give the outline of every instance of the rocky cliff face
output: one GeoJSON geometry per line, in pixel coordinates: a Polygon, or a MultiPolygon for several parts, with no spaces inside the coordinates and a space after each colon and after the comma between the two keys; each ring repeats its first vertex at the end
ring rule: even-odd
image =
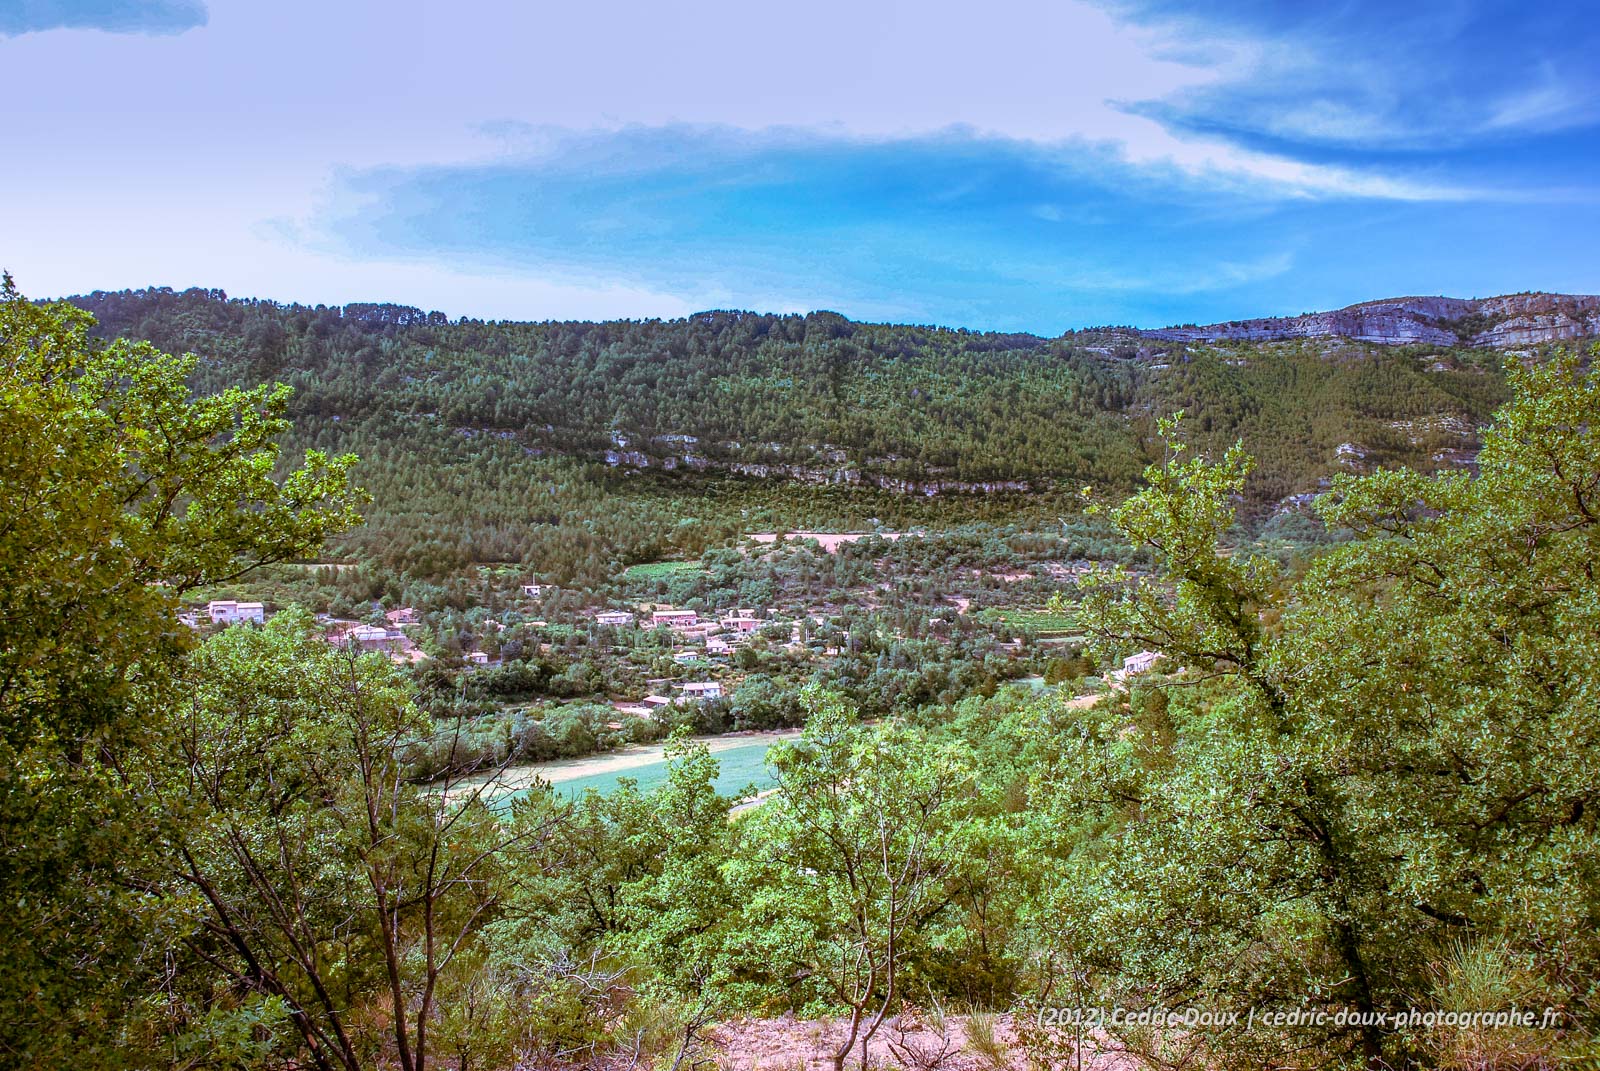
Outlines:
{"type": "Polygon", "coordinates": [[[1410,297],[1367,302],[1338,310],[1293,317],[1267,318],[1201,326],[1187,326],[1141,331],[1142,336],[1167,340],[1207,342],[1229,340],[1260,341],[1299,338],[1338,337],[1383,344],[1463,345],[1502,348],[1600,337],[1600,296],[1529,293],[1482,299],[1462,299],[1439,297],[1410,297]]]}
{"type": "MultiPolygon", "coordinates": [[[[935,477],[924,479],[908,479],[843,465],[824,467],[793,464],[714,461],[694,455],[670,455],[658,459],[638,451],[605,450],[600,456],[607,466],[646,470],[656,466],[666,471],[674,471],[682,465],[700,471],[709,469],[760,478],[779,478],[796,482],[823,485],[869,485],[899,494],[933,497],[943,494],[995,494],[1007,492],[1026,493],[1034,486],[1026,480],[965,481],[935,477]]],[[[844,461],[843,451],[829,451],[839,455],[831,460],[844,461]]]]}

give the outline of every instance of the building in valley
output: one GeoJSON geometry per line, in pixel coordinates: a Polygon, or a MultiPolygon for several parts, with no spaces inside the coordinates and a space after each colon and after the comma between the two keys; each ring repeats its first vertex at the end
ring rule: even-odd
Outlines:
{"type": "Polygon", "coordinates": [[[741,636],[749,636],[761,628],[765,621],[756,615],[756,611],[747,609],[737,609],[721,616],[720,623],[723,629],[741,636]]]}
{"type": "Polygon", "coordinates": [[[206,611],[213,623],[230,624],[245,622],[264,623],[264,604],[260,602],[242,602],[230,600],[214,600],[209,602],[206,611]]]}
{"type": "Polygon", "coordinates": [[[656,627],[664,626],[670,628],[679,629],[692,627],[698,624],[698,615],[696,611],[688,609],[658,609],[653,611],[651,617],[652,625],[656,627]]]}
{"type": "Polygon", "coordinates": [[[408,636],[400,629],[364,624],[359,624],[330,639],[336,646],[353,646],[363,650],[376,650],[394,652],[410,650],[414,645],[408,636]]]}
{"type": "Polygon", "coordinates": [[[1141,651],[1124,659],[1122,670],[1124,676],[1136,675],[1149,671],[1161,656],[1159,652],[1149,651],[1141,651]]]}

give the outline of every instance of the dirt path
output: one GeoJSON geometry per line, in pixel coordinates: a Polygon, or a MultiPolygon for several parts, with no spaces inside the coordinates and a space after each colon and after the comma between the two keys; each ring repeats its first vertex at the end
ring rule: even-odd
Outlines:
{"type": "Polygon", "coordinates": [[[1068,700],[1064,704],[1067,709],[1078,710],[1092,707],[1103,697],[1103,693],[1091,693],[1086,695],[1078,696],[1068,700]]]}

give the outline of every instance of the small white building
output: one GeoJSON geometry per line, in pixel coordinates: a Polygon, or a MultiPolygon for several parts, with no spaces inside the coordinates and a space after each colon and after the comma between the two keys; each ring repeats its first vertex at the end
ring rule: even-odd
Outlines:
{"type": "Polygon", "coordinates": [[[467,663],[475,665],[486,665],[489,661],[489,657],[486,652],[480,651],[471,651],[464,655],[464,659],[467,663]]]}
{"type": "Polygon", "coordinates": [[[603,611],[595,615],[595,623],[600,626],[621,627],[631,626],[634,622],[634,613],[625,611],[603,611]]]}
{"type": "Polygon", "coordinates": [[[687,609],[654,610],[651,617],[653,626],[665,626],[671,628],[681,628],[693,626],[698,623],[698,616],[696,611],[687,609]]]}
{"type": "Polygon", "coordinates": [[[524,583],[521,587],[522,593],[527,597],[537,599],[543,597],[547,586],[539,583],[524,583]]]}
{"type": "Polygon", "coordinates": [[[680,690],[684,698],[692,700],[702,700],[719,698],[723,695],[722,683],[714,681],[705,682],[690,682],[683,684],[680,690]]]}
{"type": "Polygon", "coordinates": [[[242,602],[230,600],[214,600],[208,603],[207,612],[213,623],[230,624],[247,621],[258,623],[264,623],[264,604],[260,602],[242,602]]]}
{"type": "Polygon", "coordinates": [[[700,652],[692,651],[683,651],[673,655],[673,661],[679,665],[688,665],[698,663],[704,660],[700,652]]]}
{"type": "Polygon", "coordinates": [[[1159,652],[1147,651],[1142,651],[1126,658],[1123,663],[1122,671],[1125,676],[1139,674],[1149,671],[1161,656],[1159,652]]]}
{"type": "Polygon", "coordinates": [[[646,695],[641,702],[645,707],[649,708],[653,711],[671,704],[672,700],[668,697],[657,695],[646,695]]]}
{"type": "Polygon", "coordinates": [[[732,646],[726,641],[715,637],[711,637],[706,640],[705,650],[707,657],[725,657],[731,654],[732,646]]]}
{"type": "Polygon", "coordinates": [[[335,644],[339,646],[353,645],[363,650],[408,651],[415,645],[401,629],[361,624],[347,630],[341,635],[334,638],[335,644]]]}

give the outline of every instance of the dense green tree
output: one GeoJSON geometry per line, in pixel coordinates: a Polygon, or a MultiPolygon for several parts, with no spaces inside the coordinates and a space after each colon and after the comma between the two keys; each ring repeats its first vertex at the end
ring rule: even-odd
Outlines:
{"type": "Polygon", "coordinates": [[[1600,722],[1593,717],[1600,599],[1594,580],[1600,517],[1600,385],[1571,357],[1507,371],[1516,394],[1486,436],[1478,475],[1392,472],[1338,480],[1320,505],[1330,523],[1350,527],[1359,538],[1318,558],[1304,575],[1286,579],[1270,562],[1220,547],[1247,464],[1236,450],[1216,463],[1184,456],[1181,444],[1147,474],[1149,488],[1116,511],[1118,527],[1159,555],[1159,579],[1106,572],[1089,581],[1084,614],[1108,652],[1153,645],[1179,665],[1204,704],[1167,710],[1163,762],[1114,722],[1085,731],[1082,750],[1096,776],[1057,797],[1102,816],[1104,838],[1077,852],[1058,891],[1059,940],[1078,971],[1100,978],[1121,999],[1163,1006],[1324,1009],[1331,1018],[1285,1030],[1136,1038],[1145,1047],[1206,1045],[1211,1061],[1247,1067],[1310,1051],[1320,1063],[1377,1067],[1426,1057],[1441,1039],[1380,1019],[1453,990],[1445,950],[1462,942],[1482,961],[1517,963],[1521,1001],[1567,1008],[1570,1027],[1593,1026],[1600,843],[1593,806],[1600,781],[1600,722]],[[1338,1009],[1359,1013],[1354,1023],[1333,1020],[1338,1009]]]}
{"type": "Polygon", "coordinates": [[[274,476],[289,394],[281,387],[229,390],[195,399],[188,388],[196,359],[168,356],[143,343],[94,341],[91,317],[67,305],[38,305],[23,299],[7,276],[0,288],[0,647],[0,822],[8,863],[0,877],[0,940],[8,950],[0,969],[0,1062],[35,1067],[67,1060],[88,1066],[117,1044],[117,1025],[131,1001],[132,967],[151,919],[145,894],[129,883],[125,864],[144,846],[143,821],[119,786],[119,768],[170,694],[166,686],[188,640],[175,615],[177,597],[199,585],[228,580],[262,564],[311,553],[330,535],[357,521],[346,477],[353,459],[309,452],[303,468],[274,476]]]}
{"type": "Polygon", "coordinates": [[[859,1043],[864,1063],[867,1044],[906,995],[900,985],[923,927],[952,901],[952,881],[968,849],[965,822],[973,773],[958,750],[921,747],[902,727],[867,728],[840,698],[812,688],[807,698],[812,710],[800,741],[775,745],[769,755],[780,784],[749,821],[735,858],[736,881],[748,891],[738,934],[729,942],[744,971],[781,990],[795,977],[804,977],[814,998],[848,1016],[844,1039],[831,1055],[837,1071],[859,1043]]]}
{"type": "Polygon", "coordinates": [[[165,1009],[170,1031],[182,1040],[190,1021],[214,1023],[220,1013],[272,999],[283,1010],[277,1055],[325,1070],[360,1071],[386,1052],[403,1071],[425,1071],[441,998],[462,971],[483,970],[482,928],[495,918],[506,889],[502,859],[508,849],[541,830],[505,827],[465,786],[424,794],[406,781],[401,764],[406,747],[428,728],[400,674],[383,656],[334,649],[313,632],[303,612],[277,614],[265,629],[231,629],[207,642],[191,661],[185,677],[187,697],[171,714],[171,751],[147,762],[149,799],[167,811],[158,865],[172,896],[189,899],[191,928],[179,931],[186,956],[176,957],[165,1009]],[[379,1017],[360,1014],[369,1003],[383,1007],[379,1017]]]}
{"type": "MultiPolygon", "coordinates": [[[[719,311],[671,321],[536,324],[457,321],[399,306],[306,307],[227,298],[215,291],[151,290],[82,296],[107,332],[209,355],[192,376],[201,391],[278,375],[295,387],[295,444],[359,452],[374,501],[366,526],[337,542],[338,554],[415,576],[452,575],[476,563],[520,562],[552,579],[602,581],[623,564],[703,551],[751,529],[947,525],[959,519],[1053,522],[1070,501],[1058,488],[1131,491],[1150,456],[1151,414],[1186,406],[1197,414],[1195,433],[1207,448],[1242,438],[1260,463],[1245,486],[1247,521],[1263,520],[1287,495],[1308,492],[1345,467],[1338,448],[1349,443],[1368,460],[1431,469],[1473,447],[1473,430],[1505,395],[1497,369],[1468,354],[1441,371],[1432,352],[1319,341],[1205,348],[1093,332],[1054,339],[849,321],[833,314],[775,316],[719,311]]],[[[763,601],[758,582],[744,599],[763,601]]]]}
{"type": "Polygon", "coordinates": [[[0,1065],[467,1068],[657,1052],[664,1033],[682,1062],[711,1012],[790,1010],[843,1017],[840,1068],[911,998],[1358,1013],[1281,1029],[1114,1030],[1137,1057],[1210,1066],[1489,1066],[1573,1056],[1600,1021],[1599,641],[1600,385],[1580,359],[1433,371],[1417,351],[1307,345],[1141,350],[1114,336],[1056,340],[728,312],[664,323],[484,324],[396,306],[289,307],[201,292],[91,295],[105,330],[207,355],[178,359],[140,342],[101,343],[82,311],[22,301],[7,281],[0,297],[0,824],[10,864],[1,878],[0,1065]],[[196,642],[175,618],[179,598],[317,549],[356,521],[347,447],[372,453],[373,523],[338,544],[349,568],[275,570],[265,584],[367,622],[399,604],[422,608],[418,639],[440,658],[414,673],[325,644],[298,609],[196,642]],[[622,723],[607,699],[680,677],[669,633],[593,627],[592,608],[659,601],[702,610],[785,606],[801,623],[767,628],[730,665],[700,670],[732,685],[728,698],[622,723]],[[586,753],[669,732],[667,784],[571,797],[539,783],[496,811],[474,797],[490,766],[586,753]],[[770,752],[778,787],[747,812],[716,792],[717,761],[686,732],[792,724],[809,712],[806,733],[770,752]],[[1378,1018],[1416,1005],[1475,1008],[1514,1001],[1562,1011],[1560,1032],[1421,1031],[1378,1018]],[[1140,647],[1161,651],[1160,666],[1089,701],[1004,683],[1029,673],[1071,683],[1140,647]],[[736,549],[749,529],[785,530],[801,516],[835,527],[930,529],[823,550],[804,539],[736,549]],[[1247,534],[1285,496],[1323,481],[1320,529],[1286,506],[1264,530],[1311,544],[1291,553],[1247,534]],[[1135,494],[1101,522],[1058,513],[1065,481],[1135,494]],[[950,498],[901,493],[926,480],[1029,481],[1028,492],[950,498]],[[1054,612],[1024,614],[1085,558],[1111,562],[1054,612]],[[1088,630],[1048,662],[999,643],[1088,630]],[[1382,467],[1345,475],[1336,447],[1351,441],[1382,467]],[[827,488],[760,478],[836,470],[847,483],[827,488]],[[1482,442],[1475,471],[1434,457],[1482,442]],[[1461,430],[1503,399],[1514,392],[1487,433],[1461,430]],[[529,578],[563,585],[536,602],[516,593],[529,578]],[[672,554],[671,566],[623,574],[626,562],[672,554]],[[1180,405],[1195,415],[1181,426],[1145,416],[1180,405]],[[500,666],[465,667],[468,650],[499,652],[500,666]],[[311,448],[292,471],[275,443],[311,448]],[[299,389],[241,387],[281,376],[299,389]]]}

